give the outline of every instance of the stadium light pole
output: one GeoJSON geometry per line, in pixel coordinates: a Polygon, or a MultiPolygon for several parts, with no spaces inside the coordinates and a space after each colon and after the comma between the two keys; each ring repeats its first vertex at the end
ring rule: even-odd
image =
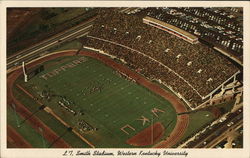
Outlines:
{"type": "Polygon", "coordinates": [[[44,138],[43,134],[43,130],[40,126],[39,129],[39,130],[41,133],[43,145],[44,149],[46,147],[44,138]]]}
{"type": "Polygon", "coordinates": [[[16,107],[14,103],[12,103],[12,106],[14,110],[16,121],[18,129],[20,126],[21,128],[21,126],[18,120],[16,109],[16,107]]]}

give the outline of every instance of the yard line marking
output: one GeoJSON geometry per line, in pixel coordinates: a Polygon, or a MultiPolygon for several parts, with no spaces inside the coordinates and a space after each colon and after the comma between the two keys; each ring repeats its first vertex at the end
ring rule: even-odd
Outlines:
{"type": "MultiPolygon", "coordinates": [[[[68,128],[70,127],[69,125],[56,114],[54,113],[52,109],[47,106],[44,108],[45,111],[53,116],[65,126],[68,128]]],[[[73,130],[73,134],[74,133],[79,137],[86,143],[93,148],[94,148],[96,147],[87,140],[87,139],[82,136],[73,128],[72,132],[73,130]]],[[[18,87],[19,88],[24,91],[27,95],[33,99],[34,99],[33,94],[32,96],[29,92],[19,85],[17,85],[18,87]]],[[[42,103],[41,103],[36,100],[33,101],[38,102],[39,105],[42,105],[42,103]]]]}

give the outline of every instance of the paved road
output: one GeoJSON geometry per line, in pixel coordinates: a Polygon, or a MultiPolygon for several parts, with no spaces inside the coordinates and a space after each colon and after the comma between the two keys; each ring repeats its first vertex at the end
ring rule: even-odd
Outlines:
{"type": "Polygon", "coordinates": [[[239,115],[238,115],[231,120],[231,122],[235,122],[234,123],[232,126],[228,127],[227,124],[225,124],[222,126],[220,128],[221,135],[217,136],[213,134],[208,140],[207,138],[207,144],[202,144],[197,147],[200,148],[212,148],[222,141],[226,139],[230,132],[234,131],[240,128],[241,126],[242,128],[243,122],[243,115],[241,114],[239,115]]]}
{"type": "Polygon", "coordinates": [[[243,125],[243,114],[242,112],[243,108],[240,108],[240,109],[233,113],[230,113],[225,121],[221,123],[216,124],[213,128],[209,129],[204,133],[197,138],[196,140],[189,143],[188,143],[187,147],[190,148],[207,148],[215,146],[217,143],[218,145],[218,141],[223,140],[225,137],[226,139],[227,131],[236,130],[238,127],[243,125]],[[230,125],[231,126],[227,126],[232,122],[234,123],[230,125]]]}
{"type": "Polygon", "coordinates": [[[87,34],[90,30],[93,25],[93,21],[96,19],[94,17],[86,22],[72,28],[68,30],[62,32],[58,34],[31,47],[17,53],[7,58],[7,67],[8,71],[10,69],[21,65],[23,61],[27,62],[39,57],[40,56],[46,54],[43,52],[48,49],[65,42],[68,41],[70,41],[76,38],[78,38],[87,34]]]}

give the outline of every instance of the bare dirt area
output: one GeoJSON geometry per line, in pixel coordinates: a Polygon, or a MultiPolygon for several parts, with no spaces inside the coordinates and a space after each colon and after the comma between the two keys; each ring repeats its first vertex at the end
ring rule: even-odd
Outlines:
{"type": "MultiPolygon", "coordinates": [[[[111,59],[103,55],[95,53],[83,52],[80,53],[80,54],[93,57],[101,61],[112,68],[121,72],[127,75],[132,78],[139,84],[140,84],[149,89],[155,93],[161,96],[167,100],[172,104],[175,109],[177,114],[178,113],[187,112],[187,110],[185,106],[180,100],[180,99],[163,89],[159,86],[158,85],[153,83],[146,79],[142,76],[132,71],[128,68],[122,65],[115,62],[111,59]]],[[[154,146],[154,147],[161,148],[165,148],[170,147],[176,144],[182,137],[186,130],[188,126],[189,120],[189,115],[185,114],[183,115],[178,115],[177,118],[177,122],[175,127],[169,137],[154,146]]]]}
{"type": "Polygon", "coordinates": [[[135,146],[143,146],[152,145],[156,142],[164,135],[164,130],[165,132],[164,126],[159,122],[156,123],[148,127],[139,133],[132,137],[133,138],[128,139],[126,143],[135,146]]]}
{"type": "MultiPolygon", "coordinates": [[[[117,63],[110,58],[101,54],[90,52],[82,51],[78,54],[91,57],[101,61],[105,64],[120,72],[125,74],[132,78],[139,84],[140,84],[166,99],[172,104],[175,109],[177,113],[187,112],[185,105],[177,97],[163,89],[159,86],[146,79],[142,76],[132,71],[128,68],[121,64],[117,63]]],[[[154,147],[159,148],[168,148],[176,144],[182,137],[184,133],[188,126],[189,120],[189,115],[185,114],[181,115],[178,115],[176,125],[174,129],[169,136],[162,141],[156,144],[154,147]]],[[[25,115],[30,112],[18,101],[14,97],[12,91],[13,84],[17,77],[22,74],[21,68],[9,75],[8,78],[8,103],[14,102],[22,110],[18,111],[20,114],[25,115]]],[[[59,53],[50,55],[33,62],[26,67],[29,68],[37,66],[35,65],[41,64],[46,61],[52,60],[61,56],[70,56],[75,55],[76,51],[67,51],[59,53]]],[[[43,126],[45,133],[48,133],[47,139],[51,141],[51,134],[54,136],[52,131],[36,117],[29,120],[34,124],[35,124],[34,128],[37,128],[37,123],[43,126]]],[[[150,137],[151,132],[146,132],[144,137],[150,137]]],[[[158,124],[156,128],[161,128],[158,124]]],[[[157,137],[161,135],[160,131],[157,137]]],[[[65,147],[68,145],[64,144],[63,146],[65,147]]]]}
{"type": "Polygon", "coordinates": [[[222,113],[218,107],[211,107],[213,108],[209,108],[209,109],[213,114],[215,118],[219,118],[220,117],[222,113]]]}

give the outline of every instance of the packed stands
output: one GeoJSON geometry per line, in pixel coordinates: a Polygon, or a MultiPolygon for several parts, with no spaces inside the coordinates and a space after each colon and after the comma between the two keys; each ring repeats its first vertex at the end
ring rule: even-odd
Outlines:
{"type": "Polygon", "coordinates": [[[151,18],[167,24],[168,25],[174,26],[180,29],[190,33],[198,37],[199,37],[200,41],[208,43],[216,48],[220,52],[225,55],[229,57],[241,65],[242,65],[243,61],[243,25],[242,27],[243,20],[239,17],[233,15],[232,12],[225,11],[221,8],[214,8],[192,7],[172,7],[164,8],[148,8],[144,10],[144,14],[151,18]]]}
{"type": "Polygon", "coordinates": [[[95,23],[93,29],[84,41],[85,46],[103,51],[120,59],[125,61],[130,68],[138,72],[151,80],[156,80],[161,82],[173,91],[188,104],[191,108],[195,108],[209,98],[215,90],[221,87],[230,78],[240,72],[238,68],[221,55],[214,50],[200,43],[192,44],[166,32],[143,23],[142,18],[135,15],[128,15],[117,12],[111,9],[101,10],[100,16],[95,23]]]}

